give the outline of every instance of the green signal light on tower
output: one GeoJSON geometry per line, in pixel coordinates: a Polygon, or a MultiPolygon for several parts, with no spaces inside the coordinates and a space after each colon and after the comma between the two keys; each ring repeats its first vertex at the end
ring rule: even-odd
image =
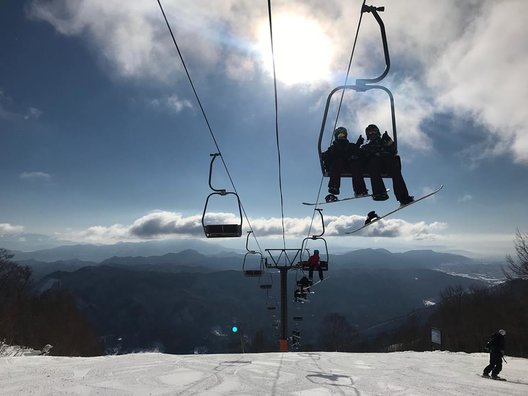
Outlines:
{"type": "Polygon", "coordinates": [[[233,333],[237,333],[238,331],[238,327],[236,326],[232,326],[231,330],[232,330],[233,333]]]}

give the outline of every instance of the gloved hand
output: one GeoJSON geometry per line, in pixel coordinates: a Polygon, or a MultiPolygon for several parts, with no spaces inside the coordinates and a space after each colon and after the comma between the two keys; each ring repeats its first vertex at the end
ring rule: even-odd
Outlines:
{"type": "Polygon", "coordinates": [[[393,141],[392,140],[388,134],[387,131],[385,131],[381,139],[383,143],[387,146],[392,145],[393,141]]]}
{"type": "Polygon", "coordinates": [[[356,144],[359,148],[359,146],[363,145],[364,141],[364,139],[362,135],[360,135],[356,142],[356,144]]]}

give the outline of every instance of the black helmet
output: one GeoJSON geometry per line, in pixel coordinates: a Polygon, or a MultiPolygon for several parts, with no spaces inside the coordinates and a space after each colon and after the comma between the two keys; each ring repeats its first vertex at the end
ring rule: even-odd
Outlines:
{"type": "Polygon", "coordinates": [[[368,141],[369,140],[369,134],[376,134],[378,137],[381,136],[379,129],[375,124],[370,124],[366,127],[365,131],[367,136],[368,141]]]}
{"type": "Polygon", "coordinates": [[[319,250],[314,250],[314,254],[319,254],[319,250]]]}
{"type": "Polygon", "coordinates": [[[346,139],[347,137],[347,129],[343,127],[339,127],[335,129],[334,133],[334,137],[336,140],[339,139],[346,139]]]}
{"type": "Polygon", "coordinates": [[[378,132],[379,132],[379,128],[374,124],[370,124],[366,127],[365,132],[373,131],[378,132]]]}

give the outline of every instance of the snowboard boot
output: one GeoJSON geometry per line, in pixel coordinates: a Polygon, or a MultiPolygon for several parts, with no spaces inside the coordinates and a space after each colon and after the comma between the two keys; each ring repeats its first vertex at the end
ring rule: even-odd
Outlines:
{"type": "Polygon", "coordinates": [[[400,201],[400,205],[402,206],[407,205],[414,201],[414,196],[409,196],[402,198],[400,201]]]}
{"type": "Polygon", "coordinates": [[[325,201],[328,203],[337,201],[338,199],[335,195],[331,194],[329,194],[325,197],[325,201]]]}
{"type": "Polygon", "coordinates": [[[372,211],[368,213],[367,218],[365,221],[365,225],[369,224],[371,222],[380,217],[374,212],[376,211],[372,211]]]}
{"type": "Polygon", "coordinates": [[[387,193],[382,193],[380,194],[373,194],[372,198],[376,201],[384,201],[388,199],[389,199],[389,197],[387,193]]]}

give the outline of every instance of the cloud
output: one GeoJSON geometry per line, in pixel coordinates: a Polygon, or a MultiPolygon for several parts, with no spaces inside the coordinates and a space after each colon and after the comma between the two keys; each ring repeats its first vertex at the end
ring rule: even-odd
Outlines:
{"type": "Polygon", "coordinates": [[[461,35],[437,55],[437,60],[428,73],[428,81],[431,87],[438,92],[437,103],[443,108],[462,116],[468,116],[482,126],[484,135],[491,135],[491,139],[482,139],[487,145],[482,153],[482,157],[510,153],[516,162],[528,164],[528,126],[526,122],[528,112],[525,101],[528,96],[528,86],[520,82],[528,68],[528,45],[526,41],[528,34],[528,28],[522,16],[528,14],[528,2],[516,0],[505,0],[500,2],[490,1],[483,1],[478,9],[466,21],[466,28],[461,35]]]}
{"type": "Polygon", "coordinates": [[[153,107],[161,110],[175,113],[179,113],[185,109],[193,109],[192,103],[188,100],[184,99],[181,99],[175,94],[162,98],[152,99],[147,103],[153,107]]]}
{"type": "Polygon", "coordinates": [[[130,234],[129,227],[119,224],[115,224],[111,226],[93,226],[83,231],[62,233],[57,233],[57,235],[60,239],[84,243],[107,244],[113,244],[119,242],[128,242],[137,240],[137,238],[133,238],[130,234]]]}
{"type": "MultiPolygon", "coordinates": [[[[130,225],[115,224],[110,226],[92,226],[85,230],[60,235],[61,239],[87,243],[98,243],[107,244],[111,243],[155,239],[165,239],[183,237],[204,237],[201,215],[184,216],[179,213],[164,211],[154,211],[137,219],[130,225]]],[[[437,233],[446,228],[445,224],[420,222],[413,224],[397,219],[381,220],[367,228],[366,236],[398,237],[414,240],[433,240],[438,237],[437,233]]],[[[344,233],[364,224],[364,216],[351,215],[349,216],[331,216],[325,217],[325,237],[340,236],[348,236],[344,233]]],[[[256,218],[250,220],[252,229],[257,238],[276,238],[282,236],[282,220],[278,218],[256,218]]],[[[303,238],[309,235],[319,234],[322,230],[316,223],[310,231],[311,217],[284,219],[286,234],[288,238],[303,238]]],[[[205,220],[206,224],[237,224],[239,220],[232,213],[208,213],[205,220]]],[[[250,230],[246,221],[244,225],[245,231],[250,230]]]]}
{"type": "Polygon", "coordinates": [[[95,47],[97,52],[121,75],[131,77],[142,75],[148,77],[157,76],[162,79],[167,77],[175,69],[174,62],[170,62],[166,55],[170,49],[167,40],[160,40],[163,28],[166,39],[166,28],[159,21],[159,11],[154,4],[147,2],[131,2],[124,8],[120,2],[100,0],[80,1],[57,0],[45,1],[37,0],[32,2],[28,10],[28,14],[31,18],[48,22],[60,33],[67,36],[82,36],[95,47]]]}
{"type": "Polygon", "coordinates": [[[28,120],[31,119],[38,119],[42,116],[43,112],[43,111],[33,107],[29,107],[24,116],[24,119],[28,120]]]}
{"type": "Polygon", "coordinates": [[[35,171],[37,172],[24,172],[19,175],[20,180],[35,181],[50,181],[52,177],[51,176],[50,174],[43,172],[35,171]]]}
{"type": "MultiPolygon", "coordinates": [[[[482,139],[465,147],[475,162],[487,157],[508,154],[519,163],[528,164],[528,107],[524,105],[528,92],[528,85],[523,83],[528,64],[528,26],[522,17],[528,13],[528,2],[521,0],[468,0],[463,2],[452,0],[393,0],[382,15],[386,26],[392,63],[389,75],[383,82],[395,95],[396,114],[400,143],[418,150],[432,149],[432,143],[422,128],[423,122],[434,120],[437,113],[447,113],[482,126],[482,139]]],[[[150,2],[129,2],[124,8],[122,2],[107,0],[33,0],[27,13],[31,18],[49,23],[61,34],[78,37],[88,43],[114,73],[121,77],[164,82],[185,76],[159,9],[150,2]]],[[[185,60],[200,78],[207,78],[208,74],[222,72],[234,80],[249,80],[265,70],[263,50],[258,47],[258,26],[267,20],[266,5],[256,6],[254,0],[226,0],[209,2],[205,8],[201,2],[186,0],[165,0],[164,7],[185,60]]],[[[276,18],[287,12],[316,20],[333,46],[329,56],[334,71],[329,77],[332,87],[343,83],[359,15],[359,5],[354,2],[331,1],[321,2],[290,1],[274,5],[273,14],[276,18]]],[[[378,27],[370,14],[364,14],[351,71],[351,78],[377,76],[383,61],[378,27]]],[[[388,130],[388,122],[382,121],[381,104],[372,103],[356,121],[362,127],[376,119],[388,130]]],[[[161,99],[158,106],[178,112],[190,106],[181,97],[161,99]]],[[[0,104],[0,118],[6,114],[0,104]]]]}
{"type": "Polygon", "coordinates": [[[11,108],[15,107],[13,99],[5,94],[3,90],[0,89],[0,119],[8,120],[12,121],[13,120],[26,119],[24,120],[35,119],[39,119],[43,113],[42,111],[34,107],[29,107],[23,114],[11,108]]]}
{"type": "Polygon", "coordinates": [[[413,224],[399,219],[382,219],[365,229],[366,230],[365,234],[369,236],[382,237],[398,237],[417,241],[426,240],[435,240],[439,238],[439,232],[444,230],[448,227],[445,223],[439,222],[434,222],[429,224],[422,221],[413,224]]]}
{"type": "MultiPolygon", "coordinates": [[[[137,237],[148,238],[165,235],[185,235],[196,236],[203,235],[203,228],[201,222],[201,216],[197,215],[185,217],[178,213],[162,211],[155,211],[135,221],[130,228],[130,234],[137,237]]],[[[215,213],[208,217],[211,224],[226,223],[236,223],[238,219],[234,219],[233,215],[224,213],[215,213]]]]}
{"type": "Polygon", "coordinates": [[[10,223],[0,223],[0,236],[11,235],[22,233],[24,231],[24,227],[23,226],[8,224],[10,223]]]}
{"type": "Polygon", "coordinates": [[[473,200],[473,196],[469,194],[466,194],[464,195],[457,200],[460,202],[468,202],[472,200],[473,200]]]}
{"type": "MultiPolygon", "coordinates": [[[[182,66],[159,8],[154,2],[129,2],[125,8],[121,2],[108,0],[81,0],[73,2],[66,0],[34,0],[28,10],[29,17],[47,22],[63,35],[80,37],[89,42],[117,75],[129,78],[143,78],[166,81],[170,78],[184,75],[182,66]]],[[[250,16],[256,12],[263,13],[267,8],[254,7],[252,0],[213,1],[205,7],[199,2],[187,0],[172,1],[168,0],[163,2],[163,6],[182,54],[186,63],[211,67],[225,66],[225,62],[231,58],[223,56],[223,47],[233,47],[243,54],[251,50],[245,43],[245,33],[251,30],[254,19],[250,16]]]]}

